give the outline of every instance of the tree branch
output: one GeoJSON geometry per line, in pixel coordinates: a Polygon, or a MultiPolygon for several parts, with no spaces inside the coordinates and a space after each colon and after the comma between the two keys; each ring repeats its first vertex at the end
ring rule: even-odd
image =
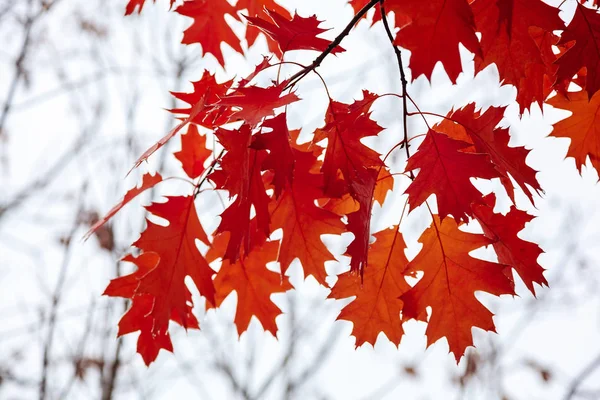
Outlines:
{"type": "Polygon", "coordinates": [[[381,0],[372,0],[362,8],[352,19],[346,26],[344,29],[318,57],[309,65],[290,77],[289,82],[284,89],[288,89],[292,87],[302,79],[309,73],[317,68],[323,61],[342,41],[350,32],[356,23],[372,8],[381,0]]]}
{"type": "MultiPolygon", "coordinates": [[[[395,53],[399,70],[400,77],[402,88],[403,116],[403,138],[402,145],[405,148],[407,160],[410,158],[410,154],[408,140],[408,134],[407,119],[408,115],[407,106],[407,82],[400,50],[394,43],[394,38],[388,22],[383,0],[379,1],[381,16],[382,14],[382,21],[386,32],[395,53]]],[[[414,180],[414,175],[412,171],[408,171],[411,180],[414,180]]]]}

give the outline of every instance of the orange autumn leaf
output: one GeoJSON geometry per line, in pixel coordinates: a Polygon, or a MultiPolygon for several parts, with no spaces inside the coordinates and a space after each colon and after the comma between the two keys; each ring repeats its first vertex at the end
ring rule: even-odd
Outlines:
{"type": "Polygon", "coordinates": [[[374,345],[379,334],[384,333],[391,342],[398,346],[404,333],[400,315],[404,302],[398,297],[410,289],[404,278],[404,274],[408,263],[404,251],[406,246],[397,226],[393,227],[376,233],[374,243],[370,245],[368,261],[362,277],[358,274],[348,271],[338,276],[338,280],[330,293],[329,298],[341,299],[356,296],[352,302],[343,308],[338,318],[352,322],[353,326],[352,334],[356,337],[356,347],[366,343],[374,345]]]}
{"type": "Polygon", "coordinates": [[[558,94],[554,97],[548,100],[547,103],[554,107],[565,110],[570,111],[572,115],[554,124],[554,128],[550,136],[570,139],[569,150],[568,148],[567,157],[573,157],[577,168],[581,171],[586,162],[587,157],[589,157],[593,167],[600,172],[600,93],[596,93],[589,101],[587,92],[583,91],[577,92],[570,92],[565,96],[558,94]]]}
{"type": "Polygon", "coordinates": [[[191,296],[184,279],[189,276],[201,294],[211,304],[215,304],[215,290],[212,279],[214,272],[209,266],[197,247],[196,240],[209,244],[208,239],[199,221],[194,202],[194,196],[167,197],[167,203],[154,203],[145,208],[153,215],[165,219],[169,224],[165,226],[147,220],[147,228],[133,245],[143,252],[153,252],[159,256],[159,264],[141,278],[135,294],[151,294],[155,299],[150,315],[155,319],[152,331],[155,335],[164,332],[168,329],[168,322],[173,313],[181,321],[181,325],[187,328],[190,324],[188,305],[191,301],[191,296]]]}
{"type": "MultiPolygon", "coordinates": [[[[281,310],[271,301],[271,294],[282,293],[292,288],[287,277],[266,268],[266,263],[276,261],[279,241],[265,242],[261,247],[256,247],[244,257],[239,257],[235,263],[224,259],[214,282],[216,290],[216,305],[219,306],[234,290],[237,295],[237,308],[234,320],[239,336],[248,329],[252,316],[256,317],[265,330],[276,336],[277,334],[276,317],[281,314],[281,310]]],[[[215,241],[211,250],[212,254],[223,254],[226,242],[222,236],[215,241]]],[[[208,254],[209,259],[216,256],[208,254]]]]}
{"type": "Polygon", "coordinates": [[[458,229],[459,226],[453,218],[446,218],[442,221],[439,216],[434,216],[432,224],[421,236],[419,240],[423,247],[417,256],[408,265],[405,273],[414,273],[423,272],[423,276],[415,286],[399,297],[404,302],[403,313],[404,320],[420,318],[430,306],[431,310],[426,332],[428,347],[443,337],[447,338],[450,350],[458,362],[468,346],[473,346],[471,328],[475,327],[488,331],[495,331],[492,313],[475,298],[475,291],[482,291],[498,296],[505,294],[514,294],[513,285],[507,274],[508,266],[473,258],[469,253],[478,248],[492,244],[493,241],[480,234],[467,233],[458,229]]]}

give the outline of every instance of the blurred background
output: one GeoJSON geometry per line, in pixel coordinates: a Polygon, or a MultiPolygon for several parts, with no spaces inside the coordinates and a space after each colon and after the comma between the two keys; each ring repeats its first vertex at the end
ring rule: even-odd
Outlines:
{"type": "MultiPolygon", "coordinates": [[[[399,350],[381,334],[375,346],[355,347],[349,322],[334,320],[347,301],[326,300],[328,291],[311,278],[304,282],[298,264],[289,270],[295,290],[273,297],[284,313],[278,320],[278,339],[264,332],[256,320],[239,339],[232,321],[236,298],[232,295],[218,312],[203,312],[202,300],[195,301],[201,331],[172,329],[175,353],[162,352],[148,369],[135,351],[136,334],[116,339],[117,322],[128,306],[123,300],[100,296],[110,279],[131,271],[119,261],[146,224],[142,205],[181,188],[175,184],[142,195],[88,241],[81,241],[85,231],[149,171],[159,171],[165,176],[183,176],[180,167],[170,154],[181,146],[176,138],[127,178],[126,174],[138,156],[176,124],[167,110],[179,105],[168,91],[190,91],[205,69],[216,72],[219,79],[244,76],[268,53],[264,37],[240,56],[223,44],[226,66],[224,71],[210,54],[204,58],[200,46],[179,44],[188,19],[167,11],[168,1],[148,2],[141,16],[123,17],[126,0],[0,0],[0,399],[166,399],[183,397],[203,399],[600,399],[600,227],[598,174],[590,165],[579,174],[572,160],[564,160],[569,140],[548,138],[553,123],[569,114],[546,106],[519,117],[513,87],[501,86],[493,66],[474,76],[471,53],[463,51],[464,71],[454,87],[439,65],[430,83],[421,76],[407,88],[422,110],[442,113],[475,101],[478,107],[508,105],[505,124],[511,123],[511,144],[534,148],[527,162],[536,169],[545,194],[532,205],[521,193],[516,206],[538,216],[519,236],[539,244],[546,252],[539,258],[551,288],[537,288],[536,299],[517,281],[518,298],[478,296],[496,315],[497,334],[474,330],[476,349],[470,348],[457,367],[444,339],[426,349],[425,325],[409,321],[399,350]]],[[[365,88],[377,93],[400,92],[396,61],[382,26],[362,20],[343,44],[347,52],[328,58],[320,69],[335,100],[349,102],[365,88]]],[[[323,123],[326,99],[320,82],[311,75],[301,82],[297,95],[306,100],[290,108],[289,125],[301,129],[304,140],[323,123]]],[[[324,36],[331,38],[352,18],[352,8],[343,0],[281,0],[281,4],[305,17],[315,13],[333,29],[324,36]]],[[[384,154],[401,137],[401,102],[388,96],[375,104],[372,117],[387,130],[366,142],[384,154]]],[[[373,231],[384,229],[400,216],[407,182],[398,177],[395,192],[384,207],[375,207],[373,231]]],[[[409,259],[419,251],[418,237],[428,223],[426,211],[417,210],[403,221],[409,259]]],[[[216,226],[222,205],[217,195],[201,197],[198,207],[207,232],[216,226]]],[[[338,260],[327,266],[333,285],[336,274],[348,269],[348,259],[341,255],[352,236],[326,238],[338,260]]],[[[410,136],[425,133],[425,124],[419,117],[410,119],[410,136]]],[[[289,58],[309,63],[316,54],[301,51],[289,58]]],[[[397,151],[392,172],[402,171],[406,159],[397,151]]],[[[561,4],[565,21],[571,19],[573,0],[561,4]]],[[[485,192],[498,189],[498,183],[475,182],[485,192]]],[[[499,200],[499,209],[508,210],[507,196],[499,200]]],[[[231,22],[242,37],[245,27],[238,22],[231,22]]],[[[488,257],[484,248],[476,255],[488,257]]]]}

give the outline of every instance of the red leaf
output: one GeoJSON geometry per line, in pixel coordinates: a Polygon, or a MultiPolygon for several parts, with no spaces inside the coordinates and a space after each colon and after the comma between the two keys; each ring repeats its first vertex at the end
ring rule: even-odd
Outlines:
{"type": "Polygon", "coordinates": [[[430,130],[416,153],[412,155],[408,161],[406,171],[421,169],[415,179],[404,192],[409,196],[409,210],[412,210],[427,200],[430,195],[435,194],[437,201],[440,217],[443,219],[450,214],[458,221],[468,221],[468,216],[472,216],[471,203],[481,203],[482,195],[472,184],[470,179],[476,177],[488,179],[500,176],[491,163],[488,155],[464,152],[471,145],[466,142],[453,139],[442,133],[430,130]]]}
{"type": "Polygon", "coordinates": [[[422,0],[389,0],[385,2],[386,11],[394,11],[396,16],[396,26],[400,28],[395,43],[411,51],[410,66],[413,80],[424,74],[429,80],[436,64],[440,61],[453,84],[462,70],[459,49],[460,43],[470,51],[477,54],[480,52],[479,42],[475,34],[475,25],[473,15],[467,0],[431,0],[423,2],[422,0]]]}
{"type": "Polygon", "coordinates": [[[181,136],[181,149],[179,152],[175,152],[174,155],[182,164],[182,166],[186,174],[192,179],[199,177],[204,171],[204,162],[212,155],[212,151],[206,148],[206,136],[199,133],[198,128],[194,125],[190,125],[187,133],[181,136]]]}
{"type": "Polygon", "coordinates": [[[512,206],[508,214],[504,215],[494,213],[493,208],[495,204],[495,196],[491,194],[486,197],[486,205],[474,205],[475,217],[482,227],[485,235],[494,241],[493,246],[497,254],[499,263],[510,265],[519,275],[529,290],[535,297],[534,283],[547,286],[548,282],[543,275],[544,269],[538,264],[537,260],[542,251],[537,244],[525,241],[518,237],[518,233],[524,228],[525,224],[531,221],[534,217],[512,206]]]}
{"type": "Polygon", "coordinates": [[[261,167],[267,155],[265,150],[256,150],[251,148],[251,131],[249,125],[245,124],[239,130],[233,131],[221,128],[214,132],[221,144],[227,151],[221,162],[221,169],[217,170],[210,175],[210,179],[216,184],[218,189],[223,189],[229,192],[230,198],[235,196],[235,200],[221,215],[222,220],[215,233],[231,232],[224,258],[231,261],[236,261],[240,253],[240,248],[243,241],[246,254],[250,251],[250,214],[252,205],[256,213],[258,230],[268,237],[270,233],[268,208],[269,198],[266,193],[261,174],[261,167]]]}
{"type": "Polygon", "coordinates": [[[376,241],[370,245],[368,264],[365,268],[362,278],[351,271],[341,274],[328,297],[338,299],[357,296],[350,304],[343,308],[338,318],[353,322],[352,334],[356,337],[356,347],[360,346],[366,342],[374,345],[379,334],[383,332],[393,344],[398,346],[404,333],[400,316],[403,305],[403,301],[398,297],[410,289],[404,278],[404,272],[408,263],[404,251],[406,246],[397,226],[374,234],[376,241]]]}
{"type": "Polygon", "coordinates": [[[286,184],[291,184],[293,176],[295,160],[290,143],[290,135],[286,121],[286,113],[282,113],[275,117],[264,121],[262,125],[262,129],[267,128],[272,130],[255,137],[252,143],[251,148],[259,150],[269,150],[269,155],[265,157],[263,168],[273,170],[274,174],[273,182],[276,197],[278,198],[286,184]]]}
{"type": "MultiPolygon", "coordinates": [[[[237,294],[237,309],[235,319],[235,323],[239,336],[247,330],[252,316],[257,318],[265,330],[276,336],[277,328],[275,321],[276,317],[281,314],[281,310],[270,300],[271,294],[284,292],[292,288],[286,276],[281,275],[266,268],[266,264],[276,260],[279,242],[268,242],[246,254],[246,258],[238,257],[237,262],[233,263],[228,260],[224,260],[215,280],[217,306],[220,306],[227,296],[234,290],[237,294]]],[[[225,245],[224,240],[218,238],[213,244],[214,252],[221,253],[225,245]]]]}
{"type": "Polygon", "coordinates": [[[116,214],[116,213],[133,199],[146,190],[153,187],[158,183],[162,181],[161,175],[157,172],[154,176],[148,173],[143,175],[142,179],[142,183],[140,187],[134,187],[127,192],[121,201],[117,204],[102,218],[94,224],[84,236],[84,240],[86,240],[95,232],[116,214]]]}
{"type": "Polygon", "coordinates": [[[558,14],[558,8],[546,4],[540,0],[499,0],[495,1],[481,0],[475,0],[471,5],[473,9],[477,29],[481,34],[481,56],[475,56],[475,69],[477,73],[491,64],[495,64],[498,69],[501,81],[513,85],[517,88],[521,112],[529,108],[532,102],[536,101],[540,106],[545,99],[544,90],[544,77],[547,71],[547,66],[541,54],[551,52],[550,43],[546,43],[544,48],[540,49],[531,34],[531,28],[536,27],[548,32],[564,29],[564,25],[558,14]]]}
{"type": "Polygon", "coordinates": [[[510,136],[507,128],[496,128],[504,116],[505,107],[491,107],[483,113],[474,110],[476,104],[472,103],[463,108],[449,113],[447,118],[433,129],[445,133],[451,138],[465,141],[474,145],[473,153],[481,153],[488,154],[496,169],[502,176],[501,180],[514,203],[513,185],[510,180],[511,176],[533,203],[533,194],[542,190],[536,178],[536,171],[527,165],[525,161],[530,151],[522,147],[508,147],[510,136]]]}
{"type": "Polygon", "coordinates": [[[157,357],[160,349],[164,349],[168,351],[172,352],[173,348],[169,333],[167,330],[156,333],[153,332],[153,327],[154,319],[149,315],[152,311],[154,299],[151,295],[143,295],[135,297],[131,307],[121,319],[119,325],[118,336],[122,336],[126,334],[135,332],[139,330],[140,332],[137,343],[137,351],[142,357],[148,367],[157,357]]]}
{"type": "MultiPolygon", "coordinates": [[[[260,15],[266,14],[265,10],[271,10],[287,18],[291,18],[291,14],[288,10],[281,6],[273,0],[239,0],[236,5],[237,10],[246,10],[246,14],[252,17],[260,15]]],[[[246,29],[246,39],[249,46],[254,45],[260,31],[256,29],[246,29]]],[[[267,35],[267,42],[269,47],[269,51],[274,52],[278,51],[277,43],[274,41],[267,35]]]]}
{"type": "Polygon", "coordinates": [[[264,117],[273,116],[276,108],[285,106],[300,100],[294,93],[289,93],[282,96],[287,81],[265,88],[255,86],[239,87],[232,93],[222,98],[217,105],[222,106],[240,108],[240,110],[233,112],[231,116],[231,121],[235,118],[242,119],[248,123],[251,127],[257,126],[264,117]]]}
{"type": "Polygon", "coordinates": [[[587,8],[577,3],[575,14],[569,25],[565,29],[560,40],[559,45],[564,45],[572,41],[575,41],[574,45],[567,50],[556,62],[558,66],[557,77],[559,82],[564,81],[569,81],[581,68],[585,67],[587,72],[584,88],[587,92],[589,100],[600,88],[600,75],[598,66],[600,62],[600,15],[596,10],[587,8]]]}
{"type": "Polygon", "coordinates": [[[362,138],[377,135],[382,129],[377,123],[370,118],[369,108],[378,96],[363,90],[363,100],[359,100],[350,105],[331,100],[326,116],[326,124],[322,129],[316,129],[314,143],[326,138],[328,142],[322,171],[325,175],[325,191],[331,193],[335,182],[338,178],[338,170],[342,173],[345,181],[350,185],[365,169],[373,167],[379,167],[383,165],[378,153],[368,147],[361,142],[362,138]]]}
{"type": "Polygon", "coordinates": [[[150,314],[154,319],[153,333],[157,334],[168,330],[168,321],[173,313],[185,328],[190,327],[188,302],[191,302],[191,295],[185,284],[185,279],[188,275],[201,293],[211,305],[215,303],[215,291],[212,280],[214,272],[199,251],[196,244],[197,239],[208,245],[208,239],[198,219],[193,196],[180,196],[176,197],[167,197],[167,203],[154,203],[145,208],[152,214],[168,221],[168,226],[159,225],[147,220],[147,228],[133,245],[144,252],[155,252],[161,259],[157,266],[141,278],[139,286],[136,291],[137,294],[149,294],[155,297],[154,305],[150,314]]]}
{"type": "Polygon", "coordinates": [[[454,219],[448,217],[441,222],[438,216],[434,216],[433,223],[422,235],[419,241],[423,244],[423,248],[413,261],[408,264],[406,273],[424,272],[423,276],[415,286],[399,297],[404,302],[403,319],[418,318],[426,312],[428,306],[432,308],[426,332],[428,346],[445,336],[447,338],[450,350],[455,356],[457,362],[464,353],[466,348],[473,345],[471,329],[476,327],[489,331],[495,331],[491,312],[476,299],[474,292],[483,291],[498,296],[504,294],[514,294],[513,284],[506,274],[507,266],[472,258],[468,253],[493,242],[482,235],[460,231],[454,219]]]}
{"type": "MultiPolygon", "coordinates": [[[[272,10],[266,10],[267,14],[273,22],[272,23],[259,17],[246,17],[250,24],[260,29],[278,43],[280,49],[282,53],[294,50],[308,50],[325,51],[332,42],[316,36],[327,31],[327,29],[318,28],[323,21],[319,21],[315,15],[307,18],[294,14],[293,18],[289,20],[285,17],[272,10]]],[[[345,51],[342,47],[337,46],[330,52],[334,54],[345,51]]]]}
{"type": "Polygon", "coordinates": [[[211,74],[203,73],[201,79],[193,83],[193,93],[171,92],[174,97],[189,104],[190,108],[176,108],[168,111],[178,115],[186,115],[189,117],[192,113],[194,116],[190,118],[190,122],[206,127],[210,129],[223,124],[227,122],[230,115],[224,108],[214,106],[226,93],[230,87],[232,81],[227,81],[221,84],[217,83],[215,77],[211,74]],[[198,108],[194,106],[201,104],[204,106],[198,108]]]}
{"type": "Polygon", "coordinates": [[[271,203],[270,208],[273,230],[281,228],[283,232],[278,260],[281,264],[282,272],[285,273],[293,260],[298,258],[303,268],[305,276],[311,275],[321,284],[327,286],[326,279],[325,261],[336,260],[321,240],[321,236],[325,234],[340,234],[344,232],[344,226],[339,216],[315,205],[315,201],[325,197],[323,190],[323,175],[311,171],[317,162],[317,154],[294,149],[294,155],[295,163],[293,179],[286,187],[277,201],[271,203]]]}
{"type": "Polygon", "coordinates": [[[373,197],[378,175],[378,169],[370,168],[359,172],[356,178],[351,184],[351,193],[359,205],[359,209],[347,215],[348,220],[347,229],[354,234],[354,239],[349,245],[345,253],[351,257],[350,267],[352,272],[358,272],[362,275],[368,259],[368,250],[370,238],[370,232],[371,212],[373,204],[373,197]]]}
{"type": "Polygon", "coordinates": [[[237,52],[242,53],[243,51],[240,44],[240,40],[227,23],[224,16],[228,14],[232,16],[236,16],[236,9],[226,0],[213,1],[205,0],[187,0],[174,11],[180,14],[194,19],[192,25],[184,31],[182,43],[187,44],[199,43],[202,47],[203,52],[212,54],[223,67],[225,63],[223,55],[220,45],[224,42],[237,52]]]}
{"type": "Polygon", "coordinates": [[[554,107],[570,111],[572,115],[565,119],[554,124],[554,129],[551,135],[555,137],[568,138],[571,140],[567,154],[567,157],[574,157],[577,168],[581,171],[586,162],[588,155],[594,168],[600,172],[600,132],[599,128],[600,120],[600,94],[597,92],[589,102],[588,97],[585,91],[567,93],[568,97],[558,94],[546,102],[554,107]]]}

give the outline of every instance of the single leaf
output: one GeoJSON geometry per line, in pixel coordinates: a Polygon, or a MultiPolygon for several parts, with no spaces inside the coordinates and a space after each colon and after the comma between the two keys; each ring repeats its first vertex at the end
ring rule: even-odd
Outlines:
{"type": "Polygon", "coordinates": [[[328,141],[325,156],[322,167],[322,171],[325,176],[325,191],[333,195],[335,183],[338,179],[338,172],[340,170],[351,191],[351,183],[367,168],[380,168],[383,164],[378,153],[362,143],[360,139],[379,134],[383,128],[370,118],[369,108],[378,96],[363,90],[363,100],[359,100],[349,105],[331,100],[326,116],[326,123],[324,127],[316,130],[314,141],[316,143],[327,137],[328,141]]]}
{"type": "MultiPolygon", "coordinates": [[[[151,252],[141,253],[138,257],[130,255],[125,256],[121,261],[130,262],[137,266],[137,270],[129,275],[113,279],[105,290],[104,295],[128,298],[132,300],[131,306],[119,322],[118,336],[140,331],[137,343],[137,351],[142,357],[147,366],[156,359],[161,348],[172,352],[173,348],[168,331],[153,333],[154,320],[152,313],[155,301],[154,296],[147,294],[137,295],[136,291],[142,278],[159,264],[160,258],[157,253],[151,252]]],[[[188,303],[186,319],[188,323],[188,328],[199,328],[198,321],[192,313],[190,305],[188,303]]],[[[170,318],[181,325],[182,321],[176,314],[172,314],[170,318]]],[[[191,302],[191,295],[188,300],[191,302]]]]}
{"type": "Polygon", "coordinates": [[[394,11],[396,18],[396,26],[401,28],[394,43],[411,51],[410,66],[413,80],[423,74],[430,80],[434,68],[437,63],[441,62],[450,80],[455,83],[458,76],[462,71],[459,49],[459,43],[477,55],[480,51],[479,42],[475,34],[475,24],[472,11],[467,0],[430,0],[424,2],[420,0],[386,0],[385,4],[386,12],[394,11]]]}
{"type": "Polygon", "coordinates": [[[203,52],[212,54],[223,67],[225,63],[223,54],[221,48],[221,41],[227,44],[234,50],[240,53],[244,52],[243,51],[240,44],[240,40],[225,20],[225,15],[228,14],[232,16],[236,16],[236,9],[226,0],[213,1],[205,0],[187,0],[174,11],[180,14],[194,19],[191,26],[186,29],[182,40],[182,44],[190,44],[199,43],[202,47],[203,52]]]}
{"type": "Polygon", "coordinates": [[[558,94],[547,101],[549,105],[572,112],[572,115],[563,120],[556,123],[551,135],[555,137],[569,138],[571,142],[567,153],[567,157],[574,157],[577,168],[581,171],[586,162],[588,155],[593,167],[600,172],[600,93],[597,92],[588,102],[588,94],[584,91],[566,93],[568,97],[558,94]]]}
{"type": "Polygon", "coordinates": [[[235,118],[242,119],[248,123],[251,127],[258,125],[264,117],[273,116],[275,108],[286,106],[299,100],[295,93],[288,93],[282,96],[287,81],[265,88],[255,86],[239,87],[232,93],[222,98],[218,103],[219,106],[238,108],[239,110],[233,112],[230,119],[234,120],[235,118]]]}
{"type": "Polygon", "coordinates": [[[315,201],[325,197],[323,190],[323,175],[312,170],[317,161],[319,150],[315,153],[293,149],[295,162],[293,180],[287,184],[280,197],[269,206],[273,231],[280,228],[283,232],[278,258],[284,274],[293,260],[298,258],[306,276],[312,275],[322,285],[327,286],[326,279],[325,261],[336,260],[321,240],[321,236],[325,234],[340,234],[344,232],[344,227],[339,215],[315,205],[315,201]]]}
{"type": "Polygon", "coordinates": [[[600,72],[598,66],[600,62],[600,15],[597,10],[587,8],[578,3],[573,18],[562,34],[559,45],[564,45],[572,41],[575,41],[574,45],[569,48],[556,62],[558,66],[557,77],[559,82],[564,81],[570,81],[573,76],[578,73],[581,68],[586,68],[585,88],[589,100],[600,88],[600,72]]]}
{"type": "Polygon", "coordinates": [[[142,357],[145,363],[148,367],[157,357],[161,348],[173,353],[173,348],[169,333],[168,331],[161,331],[157,333],[153,333],[153,326],[154,320],[150,315],[152,311],[154,300],[153,296],[149,295],[142,295],[135,297],[131,307],[121,319],[119,323],[118,335],[119,337],[133,332],[140,331],[137,343],[137,351],[142,357]]]}
{"type": "Polygon", "coordinates": [[[273,182],[275,195],[278,198],[286,184],[291,184],[293,179],[295,159],[290,142],[290,134],[287,125],[285,112],[273,118],[265,120],[262,126],[263,133],[255,137],[251,145],[252,149],[263,150],[269,150],[269,155],[265,157],[264,168],[273,170],[274,174],[273,182]],[[270,129],[269,132],[264,133],[265,128],[270,129]]]}
{"type": "Polygon", "coordinates": [[[170,92],[174,97],[191,105],[186,108],[175,108],[168,111],[178,116],[182,115],[189,116],[194,112],[194,116],[190,118],[190,122],[212,129],[213,127],[221,125],[227,122],[231,114],[226,108],[214,106],[220,99],[225,96],[231,85],[232,81],[228,81],[221,83],[217,83],[214,75],[204,72],[200,80],[193,82],[193,92],[189,93],[179,92],[170,92]],[[204,105],[198,109],[194,106],[198,104],[204,105]]]}
{"type": "Polygon", "coordinates": [[[488,155],[464,152],[472,145],[463,141],[453,139],[444,134],[430,129],[423,142],[415,153],[409,158],[406,169],[408,171],[420,169],[415,179],[408,187],[405,192],[409,197],[409,210],[411,211],[427,200],[430,195],[435,194],[438,206],[438,211],[442,220],[450,214],[458,221],[467,221],[469,216],[472,216],[471,203],[482,203],[482,195],[472,184],[470,179],[475,177],[489,179],[500,176],[491,163],[488,155]]]}
{"type": "Polygon", "coordinates": [[[359,206],[358,210],[347,215],[348,221],[347,226],[348,230],[354,234],[354,239],[349,245],[345,253],[351,257],[350,266],[352,272],[360,272],[361,276],[368,261],[368,252],[370,237],[370,232],[371,212],[373,205],[374,193],[377,181],[378,174],[378,170],[374,168],[370,168],[359,172],[356,178],[351,183],[351,193],[353,193],[353,198],[358,202],[359,206]]]}
{"type": "Polygon", "coordinates": [[[507,128],[496,128],[504,116],[505,107],[490,107],[484,112],[476,111],[474,102],[465,107],[449,113],[447,118],[433,128],[437,131],[445,133],[451,138],[468,142],[473,144],[473,152],[488,154],[496,169],[502,175],[501,180],[514,203],[513,184],[510,179],[511,176],[533,204],[533,194],[541,192],[541,188],[536,178],[536,171],[527,165],[525,161],[530,151],[522,147],[508,147],[510,136],[507,128]]]}
{"type": "Polygon", "coordinates": [[[208,303],[215,304],[215,291],[212,279],[214,272],[201,254],[196,244],[197,239],[208,245],[209,241],[198,219],[193,196],[179,196],[175,197],[167,197],[167,203],[154,203],[145,208],[153,215],[165,219],[169,224],[163,227],[147,219],[147,228],[133,245],[144,252],[155,252],[161,259],[157,266],[141,278],[139,286],[136,291],[137,294],[149,294],[156,298],[150,315],[154,318],[153,334],[164,332],[168,329],[168,322],[173,313],[185,328],[190,327],[189,313],[190,293],[186,286],[185,279],[188,275],[198,289],[200,294],[206,298],[208,303]]]}
{"type": "Polygon", "coordinates": [[[564,29],[564,24],[558,15],[559,9],[549,5],[540,0],[475,0],[471,5],[474,13],[477,29],[481,34],[481,56],[475,56],[475,71],[479,72],[491,64],[496,64],[502,83],[514,85],[517,89],[521,113],[528,108],[535,100],[540,106],[545,99],[544,92],[544,77],[547,72],[547,67],[542,56],[542,52],[551,52],[550,43],[545,44],[546,49],[540,49],[531,34],[531,28],[536,27],[548,32],[564,29]]]}
{"type": "MultiPolygon", "coordinates": [[[[277,42],[282,53],[294,50],[314,50],[323,52],[331,45],[331,41],[316,36],[323,33],[328,29],[318,28],[322,22],[317,19],[316,15],[307,18],[302,17],[295,13],[292,19],[290,20],[283,16],[272,10],[266,10],[267,14],[273,22],[273,23],[259,17],[246,16],[249,24],[258,28],[277,42]]],[[[338,45],[330,52],[334,54],[345,51],[338,45]]]]}
{"type": "Polygon", "coordinates": [[[493,193],[485,197],[486,204],[479,204],[474,206],[475,217],[482,227],[484,234],[493,241],[493,246],[497,254],[499,263],[510,265],[519,275],[529,290],[535,296],[534,283],[548,286],[548,282],[543,275],[544,270],[536,260],[543,252],[537,244],[522,240],[517,234],[524,228],[525,224],[531,221],[534,217],[523,211],[519,210],[512,206],[506,215],[494,213],[495,197],[493,193]]]}
{"type": "Polygon", "coordinates": [[[147,173],[142,176],[142,183],[140,187],[135,187],[126,192],[126,193],[122,200],[117,204],[102,218],[97,221],[84,236],[84,240],[86,240],[109,220],[128,203],[140,194],[146,190],[153,187],[157,184],[162,181],[162,177],[158,172],[154,175],[147,173]]]}
{"type": "Polygon", "coordinates": [[[200,134],[197,127],[192,124],[189,128],[187,133],[181,136],[181,149],[179,152],[175,152],[174,155],[182,164],[182,166],[186,174],[192,179],[199,177],[205,171],[204,162],[212,155],[212,151],[206,148],[206,136],[200,134]]]}
{"type": "Polygon", "coordinates": [[[341,274],[328,297],[338,299],[357,296],[352,302],[343,308],[337,319],[347,320],[353,323],[352,333],[356,338],[356,346],[362,346],[365,342],[374,345],[379,334],[383,332],[391,342],[398,346],[404,333],[400,316],[403,305],[403,301],[398,297],[410,289],[404,278],[404,272],[408,263],[404,251],[406,246],[397,225],[389,229],[375,233],[375,242],[370,245],[368,263],[365,268],[362,278],[357,274],[350,271],[341,274]]]}
{"type": "MultiPolygon", "coordinates": [[[[236,5],[237,10],[246,10],[246,15],[253,17],[266,14],[265,10],[272,10],[278,14],[286,18],[291,18],[290,12],[273,0],[239,0],[236,5]]],[[[255,43],[259,34],[259,30],[255,29],[246,29],[246,39],[250,47],[255,43]]],[[[277,43],[273,40],[272,40],[270,36],[266,35],[269,51],[273,53],[279,51],[277,43]]]]}
{"type": "Polygon", "coordinates": [[[471,329],[475,327],[488,331],[495,331],[491,312],[475,298],[475,291],[482,291],[498,296],[505,294],[514,294],[513,284],[506,274],[508,266],[477,259],[470,256],[469,252],[492,243],[491,240],[482,235],[469,233],[459,230],[456,221],[450,217],[441,221],[438,216],[434,216],[432,224],[422,235],[419,241],[423,244],[422,250],[408,265],[406,273],[423,272],[423,276],[415,286],[399,297],[403,302],[403,320],[417,318],[426,312],[428,306],[432,308],[426,332],[428,347],[442,337],[447,338],[450,350],[458,362],[467,347],[473,345],[471,329]]]}
{"type": "Polygon", "coordinates": [[[261,168],[267,155],[266,150],[256,150],[250,147],[252,138],[250,126],[245,124],[237,130],[218,129],[215,134],[220,143],[227,151],[221,161],[221,168],[213,172],[209,177],[216,184],[218,189],[228,190],[230,198],[235,196],[235,200],[221,215],[221,222],[218,227],[216,233],[231,232],[225,255],[226,259],[235,262],[240,253],[241,244],[244,243],[245,254],[250,252],[250,218],[251,208],[254,207],[256,215],[258,229],[266,238],[270,235],[268,206],[269,198],[266,192],[261,174],[261,168]]]}
{"type": "MultiPolygon", "coordinates": [[[[281,310],[271,301],[271,295],[275,293],[282,293],[292,288],[287,277],[267,269],[266,264],[276,260],[279,242],[274,241],[255,248],[244,257],[238,257],[235,263],[224,259],[215,279],[216,297],[218,307],[234,290],[237,294],[237,309],[234,321],[239,335],[247,330],[252,316],[257,318],[265,330],[276,336],[277,332],[276,317],[281,314],[281,310]]],[[[213,246],[215,253],[222,253],[225,246],[225,240],[215,240],[213,246]]]]}

